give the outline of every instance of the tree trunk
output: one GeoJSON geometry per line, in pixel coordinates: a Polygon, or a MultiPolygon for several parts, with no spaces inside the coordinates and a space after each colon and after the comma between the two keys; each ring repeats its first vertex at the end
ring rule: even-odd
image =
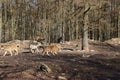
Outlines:
{"type": "Polygon", "coordinates": [[[2,39],[2,3],[0,3],[0,43],[2,39]]]}
{"type": "Polygon", "coordinates": [[[79,23],[78,25],[79,21],[77,20],[76,20],[76,41],[78,39],[79,33],[78,34],[79,30],[78,32],[79,28],[79,23]]]}
{"type": "Polygon", "coordinates": [[[82,50],[88,51],[89,50],[88,41],[88,15],[85,15],[84,18],[84,22],[83,33],[83,37],[82,40],[83,38],[82,43],[82,50]]]}
{"type": "Polygon", "coordinates": [[[118,19],[118,36],[120,39],[120,6],[119,8],[118,19]]]}
{"type": "Polygon", "coordinates": [[[88,37],[88,33],[89,21],[88,13],[86,12],[88,12],[90,8],[88,3],[86,3],[85,8],[85,10],[83,14],[83,22],[84,20],[83,32],[82,45],[82,50],[89,51],[88,37]]]}

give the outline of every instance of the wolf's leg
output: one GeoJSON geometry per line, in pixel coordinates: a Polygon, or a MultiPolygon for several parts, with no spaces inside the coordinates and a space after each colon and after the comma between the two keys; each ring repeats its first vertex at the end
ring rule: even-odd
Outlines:
{"type": "Polygon", "coordinates": [[[15,55],[18,55],[18,50],[15,50],[15,55]]]}
{"type": "Polygon", "coordinates": [[[35,53],[34,49],[31,49],[31,52],[34,53],[35,53]]]}
{"type": "Polygon", "coordinates": [[[7,52],[6,50],[5,53],[3,55],[4,57],[7,53],[7,52]]]}
{"type": "Polygon", "coordinates": [[[40,51],[38,50],[40,49],[36,48],[37,53],[40,51]]]}
{"type": "Polygon", "coordinates": [[[45,51],[43,49],[42,54],[43,55],[45,55],[45,51]]]}
{"type": "Polygon", "coordinates": [[[13,54],[12,51],[9,51],[12,57],[13,54]]]}
{"type": "Polygon", "coordinates": [[[54,54],[57,54],[57,52],[54,52],[54,54]]]}
{"type": "Polygon", "coordinates": [[[55,52],[50,52],[54,55],[55,55],[55,52]]]}
{"type": "Polygon", "coordinates": [[[49,56],[49,54],[47,50],[46,54],[49,56]]]}

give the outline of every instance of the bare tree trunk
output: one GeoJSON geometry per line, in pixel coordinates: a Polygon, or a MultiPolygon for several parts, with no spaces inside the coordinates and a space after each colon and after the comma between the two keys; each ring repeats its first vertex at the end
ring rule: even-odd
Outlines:
{"type": "Polygon", "coordinates": [[[63,22],[62,28],[62,32],[63,42],[64,44],[65,38],[65,22],[63,22]]]}
{"type": "Polygon", "coordinates": [[[68,25],[69,33],[68,32],[69,35],[69,42],[71,39],[71,21],[69,21],[68,23],[69,27],[68,25]]]}
{"type": "Polygon", "coordinates": [[[83,28],[83,32],[82,45],[82,50],[89,51],[88,37],[88,33],[89,21],[88,13],[86,12],[88,12],[90,8],[88,3],[86,3],[85,6],[85,10],[83,14],[84,25],[83,28]]]}
{"type": "Polygon", "coordinates": [[[78,34],[79,30],[78,31],[79,28],[79,22],[80,21],[76,20],[76,39],[78,39],[79,33],[78,34]]]}
{"type": "Polygon", "coordinates": [[[6,39],[9,38],[8,31],[9,28],[7,27],[9,24],[9,20],[7,15],[8,7],[7,3],[3,3],[3,10],[4,8],[3,12],[4,16],[1,16],[4,18],[2,24],[4,26],[4,30],[3,34],[4,38],[4,42],[8,40],[6,39]],[[8,20],[7,21],[7,19],[8,19],[8,20]]]}
{"type": "Polygon", "coordinates": [[[82,46],[82,50],[88,51],[89,50],[88,41],[88,15],[85,15],[84,18],[84,22],[83,35],[82,46]]]}
{"type": "Polygon", "coordinates": [[[119,11],[118,16],[118,36],[120,39],[120,5],[118,11],[119,11]]]}
{"type": "Polygon", "coordinates": [[[0,3],[0,43],[2,39],[2,3],[0,3]]]}
{"type": "Polygon", "coordinates": [[[75,21],[74,20],[76,19],[73,19],[71,26],[71,30],[72,34],[71,33],[72,40],[76,39],[74,38],[74,34],[75,26],[74,25],[75,21]]]}
{"type": "Polygon", "coordinates": [[[11,32],[10,36],[11,34],[11,39],[14,40],[15,38],[16,33],[15,32],[16,28],[15,23],[15,14],[13,13],[15,13],[12,8],[12,3],[11,5],[9,1],[11,13],[11,32]]]}

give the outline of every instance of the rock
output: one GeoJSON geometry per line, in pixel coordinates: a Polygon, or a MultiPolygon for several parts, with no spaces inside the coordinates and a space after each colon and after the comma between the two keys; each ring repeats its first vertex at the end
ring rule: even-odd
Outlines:
{"type": "Polygon", "coordinates": [[[67,78],[62,76],[58,76],[58,79],[56,80],[67,80],[67,78]]]}
{"type": "Polygon", "coordinates": [[[51,70],[46,64],[42,63],[40,64],[42,65],[38,66],[37,71],[41,71],[51,73],[51,70]]]}

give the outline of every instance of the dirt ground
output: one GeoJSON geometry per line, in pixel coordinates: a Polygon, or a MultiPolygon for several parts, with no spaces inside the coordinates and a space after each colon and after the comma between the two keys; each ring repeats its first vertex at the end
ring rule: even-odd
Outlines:
{"type": "Polygon", "coordinates": [[[19,55],[15,56],[9,56],[11,55],[3,56],[2,55],[3,52],[1,52],[0,61],[0,80],[120,80],[120,46],[119,42],[117,43],[118,42],[113,43],[112,38],[111,40],[104,42],[92,41],[91,39],[89,42],[90,46],[90,52],[86,52],[79,50],[80,48],[80,40],[66,42],[63,44],[63,48],[58,54],[54,56],[54,55],[49,56],[45,55],[41,55],[41,48],[39,53],[32,54],[31,52],[20,52],[19,55]],[[40,67],[44,64],[48,66],[47,67],[51,70],[47,71],[44,67],[40,67]]]}

